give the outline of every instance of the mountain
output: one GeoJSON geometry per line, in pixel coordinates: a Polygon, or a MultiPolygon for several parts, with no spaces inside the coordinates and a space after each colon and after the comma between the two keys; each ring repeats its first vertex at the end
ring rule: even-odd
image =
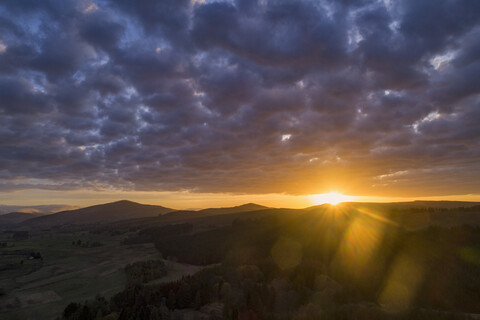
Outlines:
{"type": "Polygon", "coordinates": [[[123,200],[115,202],[92,206],[74,210],[63,211],[45,216],[34,218],[24,222],[25,225],[32,226],[49,226],[79,224],[88,224],[104,222],[109,222],[122,220],[156,216],[170,212],[175,210],[169,208],[153,205],[146,205],[133,202],[131,201],[123,200]]]}
{"type": "Polygon", "coordinates": [[[211,208],[204,209],[197,211],[199,213],[205,215],[219,215],[224,214],[239,213],[244,212],[257,211],[265,209],[269,209],[269,207],[264,206],[253,203],[248,203],[243,205],[231,207],[211,208]]]}
{"type": "Polygon", "coordinates": [[[231,207],[211,208],[204,209],[196,211],[190,210],[181,210],[170,212],[162,217],[166,220],[174,220],[185,219],[206,217],[210,216],[225,215],[258,211],[267,209],[271,209],[268,207],[252,203],[248,203],[243,205],[231,207]]]}
{"type": "Polygon", "coordinates": [[[33,218],[38,217],[43,215],[40,213],[36,213],[16,212],[12,212],[6,214],[0,215],[0,226],[4,227],[14,225],[33,218]]]}
{"type": "MultiPolygon", "coordinates": [[[[119,221],[98,227],[103,230],[108,229],[139,229],[170,224],[187,223],[198,224],[207,226],[216,225],[228,225],[237,219],[242,219],[252,217],[259,217],[274,212],[280,209],[274,209],[251,203],[233,207],[203,209],[198,211],[190,210],[179,210],[173,211],[154,217],[135,218],[126,220],[119,221]]],[[[294,209],[285,209],[289,211],[294,209]]]]}
{"type": "Polygon", "coordinates": [[[52,204],[54,205],[36,205],[30,206],[8,205],[0,205],[0,215],[9,214],[7,213],[16,212],[39,213],[48,214],[57,212],[67,210],[77,209],[77,206],[65,205],[62,204],[58,205],[52,204]]]}

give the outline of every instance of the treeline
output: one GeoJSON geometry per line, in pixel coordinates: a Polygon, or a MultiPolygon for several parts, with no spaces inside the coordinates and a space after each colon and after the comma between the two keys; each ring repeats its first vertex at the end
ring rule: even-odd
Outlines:
{"type": "MultiPolygon", "coordinates": [[[[333,280],[325,276],[319,278],[311,288],[303,279],[309,276],[310,270],[304,266],[288,272],[280,272],[273,281],[269,281],[267,276],[262,269],[255,265],[237,266],[225,265],[205,269],[193,276],[185,277],[178,281],[164,284],[144,286],[140,285],[131,286],[108,301],[101,297],[83,304],[70,304],[63,313],[63,319],[114,319],[123,320],[168,319],[175,320],[192,319],[217,319],[276,319],[311,320],[316,319],[355,320],[419,320],[442,319],[449,320],[472,319],[469,315],[453,312],[443,312],[417,308],[398,313],[390,313],[373,303],[342,303],[341,286],[333,280]],[[222,311],[206,313],[202,310],[213,303],[221,303],[222,311]],[[188,315],[182,311],[187,309],[191,311],[188,315]]],[[[263,261],[262,266],[268,270],[274,267],[271,261],[263,261]]]]}
{"type": "Polygon", "coordinates": [[[108,301],[104,297],[97,295],[94,300],[85,301],[83,304],[79,303],[70,303],[64,310],[62,316],[63,319],[80,320],[92,320],[97,319],[114,320],[118,318],[117,314],[111,312],[111,307],[108,301]]]}
{"type": "Polygon", "coordinates": [[[102,245],[104,244],[98,241],[83,241],[79,239],[76,241],[72,241],[72,245],[77,246],[84,248],[92,248],[104,246],[102,245]]]}
{"type": "Polygon", "coordinates": [[[161,260],[149,260],[145,261],[140,261],[129,264],[125,267],[127,286],[131,286],[139,284],[143,284],[148,282],[162,277],[167,274],[167,269],[165,263],[161,260]]]}
{"type": "Polygon", "coordinates": [[[392,213],[403,213],[407,212],[412,213],[421,213],[428,212],[432,213],[435,212],[480,212],[480,207],[478,204],[477,206],[473,206],[467,207],[464,206],[460,207],[422,207],[400,208],[395,208],[395,207],[387,209],[387,212],[392,213]]]}

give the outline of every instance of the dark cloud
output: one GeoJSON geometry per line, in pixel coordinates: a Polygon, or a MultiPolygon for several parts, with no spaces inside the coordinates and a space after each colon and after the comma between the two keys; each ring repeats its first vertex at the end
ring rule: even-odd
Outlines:
{"type": "Polygon", "coordinates": [[[262,65],[310,67],[321,67],[326,68],[330,65],[338,63],[345,56],[346,29],[342,22],[342,16],[329,17],[326,11],[314,2],[304,1],[279,1],[270,3],[263,2],[249,3],[249,7],[256,6],[255,10],[240,10],[230,3],[216,2],[198,7],[194,12],[192,35],[194,41],[203,49],[215,47],[230,51],[238,55],[252,60],[257,63],[262,65]]]}
{"type": "Polygon", "coordinates": [[[52,103],[47,94],[38,91],[27,79],[19,77],[14,78],[10,77],[0,78],[0,98],[1,102],[0,109],[0,114],[13,114],[32,113],[47,112],[52,109],[52,103]]]}
{"type": "Polygon", "coordinates": [[[80,21],[79,32],[84,41],[85,41],[97,48],[102,49],[108,52],[115,51],[119,39],[124,31],[124,27],[118,22],[113,21],[107,18],[104,14],[95,12],[87,16],[80,21]]]}
{"type": "Polygon", "coordinates": [[[0,186],[3,191],[36,188],[56,190],[113,188],[127,190],[180,190],[251,193],[285,192],[294,194],[317,193],[336,188],[345,193],[397,196],[416,196],[479,193],[480,166],[480,3],[475,0],[450,1],[312,0],[161,1],[53,0],[49,1],[10,1],[0,4],[0,186]]]}

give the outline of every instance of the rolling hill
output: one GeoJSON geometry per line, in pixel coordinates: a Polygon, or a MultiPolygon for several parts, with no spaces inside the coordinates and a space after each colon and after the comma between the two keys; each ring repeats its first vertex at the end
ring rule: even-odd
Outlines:
{"type": "Polygon", "coordinates": [[[119,221],[98,227],[103,230],[110,229],[110,230],[121,229],[141,229],[156,226],[161,226],[170,224],[189,223],[197,225],[210,226],[227,225],[231,224],[234,220],[239,219],[257,218],[262,216],[286,211],[291,212],[299,212],[302,210],[292,209],[275,209],[255,204],[248,203],[244,205],[222,208],[210,208],[197,211],[191,210],[182,210],[174,211],[154,217],[150,217],[131,219],[119,221]]]}
{"type": "Polygon", "coordinates": [[[41,205],[34,205],[30,206],[26,205],[6,205],[0,204],[0,215],[9,214],[7,213],[16,212],[38,213],[45,214],[49,214],[61,211],[77,209],[80,207],[75,206],[63,204],[41,205]]]}
{"type": "Polygon", "coordinates": [[[0,215],[0,227],[11,226],[22,222],[36,217],[42,216],[44,214],[38,213],[34,213],[16,212],[12,212],[6,214],[0,215]]]}
{"type": "Polygon", "coordinates": [[[190,210],[183,210],[173,211],[166,214],[162,217],[162,220],[176,220],[193,219],[212,216],[225,215],[236,214],[241,213],[254,212],[267,209],[271,209],[270,208],[260,205],[252,203],[248,203],[243,205],[231,207],[211,208],[204,209],[196,211],[190,210]]]}
{"type": "Polygon", "coordinates": [[[35,218],[24,221],[24,225],[31,226],[52,226],[63,225],[88,224],[117,221],[122,220],[156,216],[170,212],[175,210],[169,208],[153,205],[146,205],[133,202],[131,201],[123,200],[115,202],[92,206],[74,210],[69,210],[35,218]]]}
{"type": "MultiPolygon", "coordinates": [[[[436,201],[414,200],[416,201],[396,202],[344,202],[339,205],[343,207],[360,208],[366,208],[378,210],[390,210],[395,209],[399,210],[406,209],[421,209],[432,208],[439,209],[468,208],[479,206],[480,202],[452,201],[436,201]]],[[[330,204],[322,204],[306,208],[306,209],[312,209],[324,207],[330,204]]]]}
{"type": "Polygon", "coordinates": [[[199,213],[203,215],[217,215],[226,214],[237,213],[246,212],[257,211],[265,209],[269,209],[269,207],[264,206],[253,203],[248,203],[243,205],[231,207],[213,208],[204,209],[197,211],[199,213]]]}
{"type": "MultiPolygon", "coordinates": [[[[348,202],[337,205],[335,208],[341,212],[357,212],[383,219],[385,219],[409,229],[419,229],[431,226],[436,226],[449,227],[465,225],[480,226],[480,202],[444,201],[413,201],[411,202],[377,203],[348,202]]],[[[330,205],[324,204],[304,209],[307,211],[316,211],[328,209],[330,205]]]]}
{"type": "MultiPolygon", "coordinates": [[[[196,211],[190,210],[176,210],[160,206],[141,204],[125,200],[93,206],[79,209],[63,211],[53,214],[33,218],[27,214],[17,213],[9,219],[17,220],[24,226],[51,226],[89,224],[105,222],[115,222],[138,225],[163,224],[184,222],[211,217],[215,221],[225,223],[230,222],[240,217],[246,218],[273,212],[283,212],[283,209],[275,209],[252,203],[231,207],[209,208],[196,211]]],[[[359,211],[365,214],[373,214],[390,220],[411,229],[421,228],[432,225],[450,226],[466,224],[480,225],[480,206],[474,206],[479,203],[469,202],[423,201],[416,201],[412,202],[386,203],[362,203],[358,202],[344,203],[336,207],[342,211],[359,211]]],[[[302,209],[290,210],[294,212],[325,211],[331,205],[325,204],[302,209]]]]}

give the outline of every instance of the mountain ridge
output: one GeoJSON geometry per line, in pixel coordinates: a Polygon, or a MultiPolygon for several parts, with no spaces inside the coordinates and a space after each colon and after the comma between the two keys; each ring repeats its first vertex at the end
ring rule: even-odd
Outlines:
{"type": "Polygon", "coordinates": [[[207,208],[205,209],[197,210],[197,212],[204,213],[212,213],[216,212],[218,214],[226,214],[236,212],[244,212],[261,210],[265,209],[269,209],[269,207],[250,202],[245,204],[240,205],[231,207],[207,208]]]}
{"type": "Polygon", "coordinates": [[[56,213],[31,219],[25,221],[25,225],[32,226],[74,224],[85,224],[118,221],[127,219],[147,217],[157,216],[160,214],[164,214],[175,210],[170,208],[154,205],[150,205],[142,204],[127,200],[118,201],[90,206],[78,209],[61,211],[56,213]]]}
{"type": "Polygon", "coordinates": [[[0,215],[0,226],[11,226],[33,218],[42,216],[44,214],[40,213],[20,212],[11,212],[6,214],[0,215]]]}

